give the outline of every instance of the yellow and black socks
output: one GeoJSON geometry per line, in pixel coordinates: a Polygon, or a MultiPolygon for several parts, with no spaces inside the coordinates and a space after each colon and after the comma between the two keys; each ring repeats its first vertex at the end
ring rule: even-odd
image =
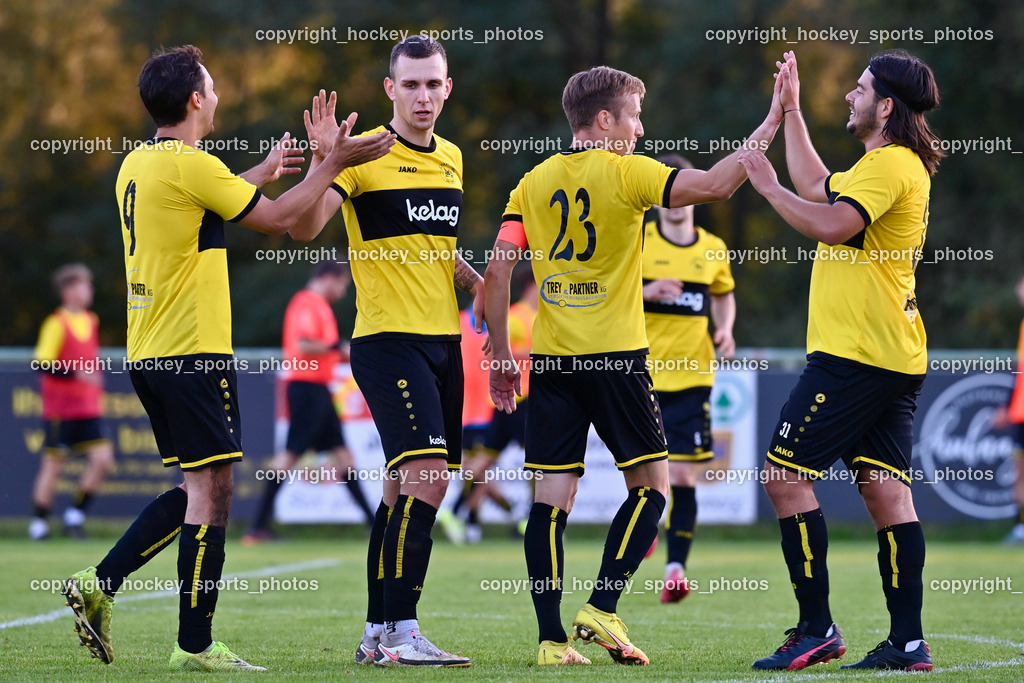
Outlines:
{"type": "Polygon", "coordinates": [[[431,531],[438,511],[428,503],[408,495],[400,495],[389,519],[383,540],[383,562],[384,570],[383,589],[384,621],[387,632],[388,623],[416,619],[416,607],[421,594],[428,567],[432,544],[431,531]]]}
{"type": "Polygon", "coordinates": [[[524,535],[525,554],[531,592],[539,627],[539,642],[550,640],[557,642],[567,642],[567,636],[561,623],[560,612],[564,559],[562,539],[567,520],[567,513],[563,510],[544,503],[533,503],[524,535]]]}
{"type": "Polygon", "coordinates": [[[178,644],[185,652],[196,653],[204,651],[212,642],[212,622],[219,592],[218,585],[221,579],[224,560],[225,527],[204,525],[182,524],[179,545],[177,568],[179,583],[179,621],[178,644]]]}
{"type": "Polygon", "coordinates": [[[697,503],[694,487],[682,486],[671,486],[671,502],[669,514],[666,526],[667,552],[667,563],[677,563],[685,567],[693,540],[697,514],[697,503]]]}
{"type": "Polygon", "coordinates": [[[921,523],[916,521],[885,527],[877,532],[879,548],[878,563],[885,598],[891,621],[891,630],[888,638],[891,643],[902,650],[908,642],[923,638],[921,619],[923,592],[922,574],[925,558],[925,542],[921,523]]]}
{"type": "Polygon", "coordinates": [[[187,493],[178,486],[161,494],[147,506],[97,566],[97,581],[107,595],[114,596],[127,576],[144,565],[174,540],[184,520],[188,500],[187,493]]]}
{"type": "Polygon", "coordinates": [[[828,545],[827,527],[822,512],[818,509],[781,519],[779,523],[782,537],[782,549],[799,607],[799,620],[806,634],[816,637],[824,637],[832,623],[828,599],[829,595],[829,579],[826,561],[828,545]]]}
{"type": "Polygon", "coordinates": [[[367,557],[367,579],[368,597],[366,621],[371,624],[384,624],[384,568],[382,550],[386,528],[392,510],[382,500],[378,506],[370,533],[367,557]]]}
{"type": "Polygon", "coordinates": [[[593,607],[606,612],[615,613],[619,597],[629,582],[658,534],[660,520],[666,504],[665,497],[659,492],[648,487],[637,487],[629,490],[626,501],[620,506],[610,526],[604,549],[601,567],[594,588],[588,601],[593,607]]]}

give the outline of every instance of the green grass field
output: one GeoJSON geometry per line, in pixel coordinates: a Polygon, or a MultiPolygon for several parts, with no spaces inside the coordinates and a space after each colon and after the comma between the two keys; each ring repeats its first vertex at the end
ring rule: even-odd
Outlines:
{"type": "MultiPolygon", "coordinates": [[[[248,548],[230,539],[224,577],[237,577],[229,589],[222,590],[213,634],[245,659],[269,668],[262,680],[321,680],[338,677],[492,680],[543,679],[736,681],[743,680],[870,680],[892,676],[928,676],[928,680],[1017,681],[1024,679],[1024,594],[1022,550],[992,543],[937,541],[929,543],[925,582],[925,628],[937,669],[932,674],[842,673],[834,662],[791,674],[754,673],[750,661],[774,651],[796,619],[796,608],[773,530],[765,526],[761,541],[721,537],[698,540],[688,574],[701,588],[681,604],[665,606],[643,583],[662,578],[662,554],[643,563],[631,594],[623,597],[618,612],[630,628],[630,637],[651,656],[650,668],[616,666],[597,645],[581,648],[595,662],[591,667],[536,668],[536,628],[529,596],[482,589],[482,581],[525,578],[521,544],[510,540],[488,540],[477,546],[458,548],[436,539],[430,571],[420,606],[420,622],[425,634],[443,648],[473,657],[474,665],[467,670],[384,670],[353,665],[352,657],[364,621],[364,541],[351,529],[341,538],[304,538],[248,548]],[[1000,578],[1002,582],[965,593],[932,589],[932,582],[1000,578]],[[713,581],[730,589],[709,592],[713,581]]],[[[5,587],[0,606],[0,680],[147,680],[168,678],[167,662],[177,627],[177,597],[148,590],[125,591],[119,597],[112,624],[116,660],[108,666],[90,658],[73,632],[70,611],[48,585],[100,559],[113,538],[76,542],[60,538],[33,544],[11,531],[0,536],[0,555],[5,587]]],[[[845,633],[848,651],[842,662],[854,662],[886,635],[888,623],[877,575],[874,543],[866,540],[833,540],[830,555],[833,615],[845,633]]],[[[566,586],[594,578],[602,542],[569,524],[566,547],[566,586]]],[[[131,578],[143,581],[174,580],[174,545],[131,578]]],[[[568,626],[589,592],[578,589],[563,599],[563,622],[568,626]]]]}

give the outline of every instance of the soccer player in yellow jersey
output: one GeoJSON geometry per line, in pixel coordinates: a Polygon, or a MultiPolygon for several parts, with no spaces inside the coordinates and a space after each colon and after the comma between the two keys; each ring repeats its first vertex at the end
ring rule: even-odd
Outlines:
{"type": "MultiPolygon", "coordinates": [[[[710,414],[710,396],[715,374],[716,347],[720,358],[731,359],[736,349],[732,331],[735,319],[734,283],[724,241],[694,224],[693,206],[673,208],[657,207],[655,217],[645,225],[642,269],[645,322],[651,351],[648,360],[665,428],[669,463],[670,505],[665,527],[668,559],[661,597],[662,603],[679,602],[690,593],[684,569],[694,536],[697,513],[696,488],[700,464],[713,460],[710,414]],[[714,337],[709,333],[709,322],[714,322],[714,337]]],[[[674,169],[693,168],[690,162],[677,154],[657,159],[674,169]]]]}
{"type": "MultiPolygon", "coordinates": [[[[456,145],[434,134],[434,125],[452,89],[443,45],[427,36],[413,34],[393,47],[383,89],[393,104],[393,118],[378,130],[396,133],[399,141],[387,157],[337,175],[333,188],[311,211],[329,217],[342,207],[349,241],[349,256],[357,293],[357,312],[350,353],[352,372],[378,428],[389,473],[371,532],[367,558],[368,610],[363,637],[355,652],[356,664],[464,667],[472,664],[469,658],[442,651],[421,634],[417,619],[417,606],[426,576],[432,543],[431,530],[448,485],[448,472],[461,468],[463,383],[459,314],[454,287],[473,294],[477,333],[482,331],[483,279],[456,251],[456,238],[462,204],[463,171],[461,151],[456,145]]],[[[307,126],[311,138],[331,138],[334,134],[334,93],[329,100],[321,92],[307,126]]]]}
{"type": "MultiPolygon", "coordinates": [[[[561,98],[573,135],[572,147],[545,160],[522,178],[511,194],[486,274],[486,320],[494,353],[490,382],[492,399],[500,410],[515,411],[520,375],[508,338],[509,278],[524,249],[530,250],[541,303],[534,326],[524,468],[538,472],[535,499],[525,533],[525,553],[539,629],[539,665],[589,664],[570,644],[560,619],[563,566],[562,536],[583,471],[588,430],[592,423],[621,469],[629,493],[612,521],[594,591],[573,622],[573,637],[604,646],[617,663],[649,664],[647,656],[627,638],[625,627],[615,613],[618,599],[656,537],[669,488],[666,442],[654,388],[646,366],[648,343],[644,325],[641,268],[644,213],[654,204],[672,207],[727,199],[746,179],[734,153],[708,171],[672,169],[648,157],[632,154],[637,140],[645,133],[639,117],[645,88],[641,79],[603,65],[571,76],[561,98]]],[[[751,144],[768,146],[782,120],[778,82],[767,119],[750,135],[751,144]]]]}
{"type": "Polygon", "coordinates": [[[921,258],[927,227],[930,184],[942,154],[923,113],[938,106],[939,93],[930,67],[902,50],[875,55],[846,97],[851,112],[846,129],[865,144],[865,154],[849,171],[830,173],[813,148],[800,108],[796,57],[789,51],[778,65],[786,123],[786,161],[798,195],[782,188],[763,153],[751,150],[739,156],[755,187],[796,231],[819,242],[810,285],[807,343],[808,364],[783,409],[767,453],[765,487],[779,519],[783,551],[799,606],[799,622],[776,653],[753,663],[755,669],[798,669],[844,655],[844,639],[831,617],[828,600],[827,529],[812,486],[840,458],[853,473],[877,532],[879,569],[890,618],[889,636],[857,663],[842,668],[860,669],[932,670],[932,660],[921,626],[925,540],[914,508],[910,485],[913,416],[927,367],[926,338],[915,292],[915,269],[921,258]]]}
{"type": "Polygon", "coordinates": [[[300,160],[285,144],[272,152],[262,164],[237,177],[221,161],[201,150],[199,141],[211,132],[218,99],[200,51],[191,45],[156,54],[145,64],[139,77],[139,93],[157,128],[155,137],[125,156],[118,176],[116,197],[120,214],[128,288],[127,360],[132,382],[150,419],[164,466],[180,466],[185,482],[152,501],[100,564],[72,575],[64,587],[82,643],[101,661],[111,662],[110,615],[113,597],[125,579],[180,534],[177,569],[180,585],[178,637],[169,662],[173,670],[264,670],[239,659],[223,643],[212,641],[211,629],[224,559],[225,532],[233,489],[231,464],[242,459],[241,434],[232,347],[224,220],[236,222],[260,231],[311,240],[324,224],[304,211],[327,191],[334,177],[347,167],[386,155],[394,139],[387,133],[355,139],[349,136],[355,113],[340,128],[330,155],[300,183],[273,201],[256,188],[276,179],[300,160]]]}

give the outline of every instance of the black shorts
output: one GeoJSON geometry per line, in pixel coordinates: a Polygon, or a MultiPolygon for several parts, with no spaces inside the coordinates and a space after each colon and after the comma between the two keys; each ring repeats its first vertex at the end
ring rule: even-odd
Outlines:
{"type": "Polygon", "coordinates": [[[510,443],[515,442],[521,445],[525,444],[526,419],[528,406],[528,400],[524,399],[518,403],[514,412],[510,414],[501,411],[495,410],[493,419],[487,429],[483,442],[483,446],[489,456],[497,458],[500,454],[510,443]]]}
{"type": "Polygon", "coordinates": [[[130,377],[137,394],[149,417],[163,464],[168,467],[178,465],[185,471],[193,471],[212,465],[242,460],[241,429],[236,386],[235,358],[226,354],[196,354],[134,362],[138,367],[130,368],[130,377]],[[179,360],[182,364],[179,371],[166,366],[179,360]],[[158,360],[160,367],[152,367],[158,360]]]}
{"type": "Polygon", "coordinates": [[[660,411],[652,381],[646,367],[646,353],[612,354],[577,356],[547,356],[535,353],[531,357],[530,409],[527,418],[524,469],[549,472],[572,472],[582,477],[589,427],[593,424],[599,436],[613,455],[618,469],[623,470],[668,457],[660,411]]]}
{"type": "Polygon", "coordinates": [[[286,445],[286,450],[298,456],[310,449],[317,451],[328,451],[345,445],[340,422],[330,391],[326,385],[303,381],[289,381],[287,388],[287,397],[290,419],[286,445]]]}
{"type": "Polygon", "coordinates": [[[408,460],[427,458],[446,458],[450,470],[460,470],[462,451],[462,411],[464,384],[460,343],[456,341],[424,341],[395,338],[375,338],[367,341],[353,340],[350,351],[352,374],[367,404],[380,436],[388,470],[394,470],[408,460]]]}
{"type": "Polygon", "coordinates": [[[909,375],[886,370],[819,352],[808,355],[808,363],[783,408],[768,450],[767,460],[779,466],[818,479],[840,458],[849,469],[873,468],[893,474],[909,486],[913,438],[913,416],[925,375],[909,375]]]}
{"type": "Polygon", "coordinates": [[[705,462],[713,459],[710,412],[711,387],[701,386],[670,392],[657,392],[668,445],[669,461],[692,462],[705,462]]]}
{"type": "Polygon", "coordinates": [[[76,455],[82,455],[95,446],[110,443],[109,432],[102,417],[66,420],[56,419],[49,419],[44,421],[45,436],[44,447],[44,454],[51,456],[64,456],[71,450],[76,455]]]}

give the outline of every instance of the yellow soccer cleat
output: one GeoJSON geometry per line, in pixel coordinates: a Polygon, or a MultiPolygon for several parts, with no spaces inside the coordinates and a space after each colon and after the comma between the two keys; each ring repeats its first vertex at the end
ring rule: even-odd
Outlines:
{"type": "Polygon", "coordinates": [[[624,623],[613,613],[608,613],[597,609],[588,603],[580,610],[573,622],[574,638],[597,644],[607,649],[613,660],[617,663],[627,665],[649,665],[650,661],[643,651],[631,643],[626,634],[628,630],[624,623]]]}
{"type": "Polygon", "coordinates": [[[95,567],[90,567],[76,573],[66,580],[61,591],[74,613],[75,629],[79,636],[81,645],[86,646],[93,657],[109,664],[114,658],[111,639],[111,609],[115,603],[113,598],[105,594],[98,584],[95,567]]]}
{"type": "Polygon", "coordinates": [[[170,667],[172,671],[195,671],[199,672],[228,671],[263,672],[266,668],[249,664],[230,651],[224,643],[215,640],[207,649],[199,653],[189,653],[181,649],[176,642],[170,660],[170,667]]]}
{"type": "Polygon", "coordinates": [[[545,640],[540,643],[538,658],[538,665],[542,666],[555,665],[564,665],[591,664],[590,660],[581,654],[567,642],[560,643],[549,640],[545,640]]]}

